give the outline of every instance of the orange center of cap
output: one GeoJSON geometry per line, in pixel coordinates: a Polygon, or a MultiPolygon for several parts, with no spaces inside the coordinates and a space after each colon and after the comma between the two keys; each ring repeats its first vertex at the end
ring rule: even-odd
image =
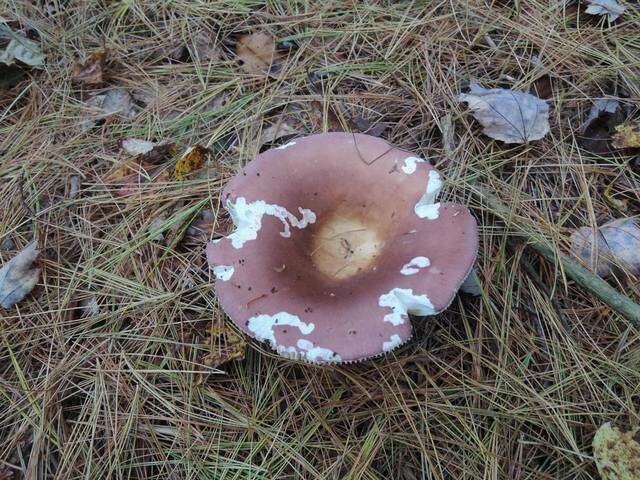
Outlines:
{"type": "Polygon", "coordinates": [[[376,259],[384,246],[384,241],[373,220],[351,212],[337,211],[326,217],[318,226],[313,235],[310,256],[315,266],[321,273],[334,280],[343,280],[358,274],[367,272],[375,268],[376,259]]]}

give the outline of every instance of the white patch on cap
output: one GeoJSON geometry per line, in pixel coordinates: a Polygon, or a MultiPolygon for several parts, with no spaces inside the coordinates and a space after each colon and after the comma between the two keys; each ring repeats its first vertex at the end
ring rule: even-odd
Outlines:
{"type": "Polygon", "coordinates": [[[213,267],[213,272],[217,279],[224,281],[228,281],[232,276],[234,272],[234,267],[226,265],[221,265],[213,267]]]}
{"type": "Polygon", "coordinates": [[[284,237],[291,237],[290,226],[301,229],[316,222],[316,214],[309,209],[298,208],[301,217],[299,221],[297,217],[281,206],[268,204],[261,199],[247,204],[245,197],[238,197],[235,204],[231,202],[227,202],[227,209],[236,228],[236,230],[226,238],[231,240],[233,247],[237,249],[241,248],[246,241],[257,239],[257,233],[261,228],[263,215],[270,215],[279,219],[283,224],[285,230],[279,234],[284,237]]]}
{"type": "Polygon", "coordinates": [[[414,258],[408,263],[404,265],[400,271],[401,274],[406,275],[412,275],[418,273],[421,268],[429,267],[431,261],[427,257],[419,256],[414,258]]]}
{"type": "Polygon", "coordinates": [[[390,307],[394,312],[384,316],[384,321],[389,322],[396,326],[404,323],[408,314],[421,315],[432,315],[436,313],[433,305],[426,295],[414,295],[411,289],[394,288],[386,294],[380,295],[378,305],[382,307],[390,307]]]}
{"type": "Polygon", "coordinates": [[[402,343],[402,340],[400,336],[396,334],[392,334],[388,342],[383,342],[383,352],[387,352],[393,349],[398,346],[402,343]]]}
{"type": "Polygon", "coordinates": [[[276,341],[273,329],[275,325],[286,325],[298,328],[302,334],[307,335],[311,333],[316,326],[312,323],[306,324],[300,320],[298,316],[290,314],[286,312],[280,312],[273,315],[268,315],[264,314],[252,317],[248,321],[248,328],[259,341],[268,341],[274,349],[276,346],[276,341]]]}
{"type": "Polygon", "coordinates": [[[404,164],[401,168],[402,171],[407,174],[412,174],[416,171],[417,165],[415,164],[425,162],[425,160],[421,158],[412,156],[404,159],[404,164]]]}
{"type": "Polygon", "coordinates": [[[276,351],[282,356],[294,359],[299,359],[300,357],[298,350],[293,346],[286,347],[283,345],[279,345],[276,347],[276,351]]]}
{"type": "Polygon", "coordinates": [[[436,170],[430,170],[428,176],[428,181],[426,191],[414,208],[416,215],[421,218],[427,218],[432,220],[438,218],[438,211],[441,204],[435,202],[437,196],[443,185],[443,183],[440,176],[436,170]]]}
{"type": "Polygon", "coordinates": [[[292,146],[296,145],[296,143],[295,141],[291,141],[278,147],[275,148],[281,150],[282,150],[292,146]]]}
{"type": "Polygon", "coordinates": [[[341,357],[331,350],[323,347],[315,346],[312,342],[305,339],[299,339],[297,342],[297,348],[293,346],[286,347],[282,345],[278,345],[276,349],[279,354],[294,359],[301,359],[317,363],[334,363],[342,361],[341,357]]]}
{"type": "Polygon", "coordinates": [[[307,359],[313,362],[321,362],[326,363],[339,362],[341,361],[341,357],[333,352],[332,350],[314,345],[312,342],[304,339],[299,339],[297,343],[298,348],[304,351],[304,354],[307,359]]]}

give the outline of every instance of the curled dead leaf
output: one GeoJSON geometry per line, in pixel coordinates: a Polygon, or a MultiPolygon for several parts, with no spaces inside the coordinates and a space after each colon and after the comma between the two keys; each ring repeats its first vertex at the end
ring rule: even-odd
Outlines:
{"type": "Polygon", "coordinates": [[[0,270],[0,305],[4,308],[10,308],[22,300],[35,286],[39,278],[40,270],[33,265],[39,254],[37,242],[33,242],[28,245],[17,255],[5,264],[0,270]]]}
{"type": "Polygon", "coordinates": [[[98,51],[100,52],[95,52],[90,56],[88,60],[83,63],[76,62],[73,67],[72,72],[72,80],[90,85],[102,83],[103,79],[103,68],[107,55],[105,51],[98,51]]]}
{"type": "Polygon", "coordinates": [[[544,137],[550,130],[548,119],[549,115],[549,107],[546,102],[529,93],[499,88],[489,89],[483,88],[473,80],[470,85],[470,93],[459,95],[459,101],[468,103],[469,107],[473,112],[473,116],[483,125],[483,132],[490,137],[508,143],[524,143],[544,137]]]}
{"type": "Polygon", "coordinates": [[[604,113],[608,113],[612,114],[616,112],[619,108],[620,104],[618,100],[614,98],[602,98],[595,101],[592,106],[589,113],[587,118],[580,128],[580,131],[584,133],[587,128],[597,119],[604,113]]]}
{"type": "Polygon", "coordinates": [[[597,229],[595,233],[591,227],[581,227],[571,235],[571,247],[574,254],[584,262],[587,267],[596,272],[599,276],[606,277],[619,268],[636,275],[640,275],[640,227],[632,218],[622,218],[610,222],[597,229]],[[597,239],[594,245],[594,234],[597,239]]]}
{"type": "Polygon", "coordinates": [[[593,15],[608,15],[610,22],[615,20],[627,9],[617,0],[587,0],[588,6],[586,13],[593,15]]]}
{"type": "Polygon", "coordinates": [[[129,138],[122,140],[122,148],[129,154],[135,156],[138,162],[156,165],[160,164],[164,162],[178,154],[180,150],[173,142],[155,142],[139,139],[129,138]]]}
{"type": "Polygon", "coordinates": [[[32,67],[41,67],[44,63],[44,56],[41,47],[38,43],[27,38],[22,34],[14,31],[6,25],[2,24],[3,20],[0,16],[0,37],[6,37],[11,40],[3,50],[0,49],[0,62],[11,66],[16,60],[32,67]]]}

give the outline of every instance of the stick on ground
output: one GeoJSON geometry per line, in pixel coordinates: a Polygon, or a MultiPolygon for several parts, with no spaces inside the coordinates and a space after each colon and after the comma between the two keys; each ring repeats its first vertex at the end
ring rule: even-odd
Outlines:
{"type": "Polygon", "coordinates": [[[543,243],[525,226],[511,221],[514,213],[497,197],[481,186],[474,185],[474,191],[491,209],[492,213],[508,221],[529,239],[531,247],[552,262],[560,262],[563,269],[570,278],[606,303],[614,310],[624,316],[636,327],[640,327],[640,306],[631,299],[618,291],[601,278],[583,267],[577,262],[561,252],[557,252],[543,243]]]}

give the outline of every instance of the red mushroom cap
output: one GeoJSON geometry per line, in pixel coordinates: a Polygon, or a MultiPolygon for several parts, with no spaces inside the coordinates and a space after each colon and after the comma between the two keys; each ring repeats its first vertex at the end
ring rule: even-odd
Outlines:
{"type": "Polygon", "coordinates": [[[207,247],[208,260],[217,278],[216,292],[223,309],[240,328],[258,340],[267,341],[279,354],[318,363],[351,362],[379,355],[405,342],[411,337],[412,327],[407,314],[432,315],[446,308],[471,269],[477,254],[477,225],[467,208],[457,204],[436,202],[435,198],[442,185],[439,173],[426,162],[390,145],[385,140],[361,134],[327,133],[301,138],[261,154],[229,182],[223,193],[223,200],[237,229],[226,237],[210,242],[207,247]]]}

